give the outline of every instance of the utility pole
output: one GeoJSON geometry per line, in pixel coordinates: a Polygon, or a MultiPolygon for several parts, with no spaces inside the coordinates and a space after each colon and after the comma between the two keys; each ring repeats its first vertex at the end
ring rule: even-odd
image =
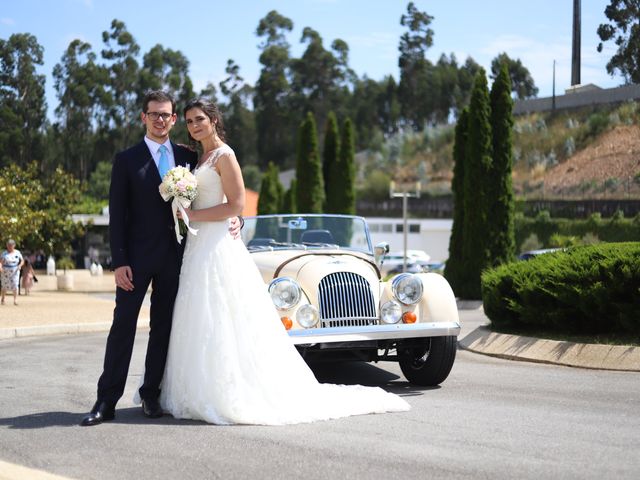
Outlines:
{"type": "Polygon", "coordinates": [[[580,74],[581,40],[581,0],[573,0],[573,25],[572,48],[572,67],[571,86],[579,85],[581,82],[580,74]]]}
{"type": "Polygon", "coordinates": [[[555,112],[556,106],[556,101],[555,86],[556,74],[555,76],[556,70],[556,62],[554,58],[553,63],[553,69],[552,90],[552,111],[555,112]]]}
{"type": "Polygon", "coordinates": [[[407,272],[407,254],[408,232],[407,218],[408,198],[420,198],[420,193],[421,187],[420,182],[415,182],[415,188],[411,191],[403,185],[403,187],[399,190],[396,189],[396,183],[391,180],[390,187],[390,198],[402,198],[403,210],[403,272],[407,272]]]}

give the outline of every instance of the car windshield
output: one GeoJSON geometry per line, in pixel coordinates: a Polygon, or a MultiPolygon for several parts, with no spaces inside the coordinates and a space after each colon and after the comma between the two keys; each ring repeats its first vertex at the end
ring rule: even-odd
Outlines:
{"type": "Polygon", "coordinates": [[[337,215],[309,215],[269,215],[253,217],[244,217],[245,223],[242,229],[242,239],[249,250],[298,249],[302,250],[317,249],[340,249],[360,251],[372,255],[372,248],[368,229],[365,220],[361,217],[337,215]]]}

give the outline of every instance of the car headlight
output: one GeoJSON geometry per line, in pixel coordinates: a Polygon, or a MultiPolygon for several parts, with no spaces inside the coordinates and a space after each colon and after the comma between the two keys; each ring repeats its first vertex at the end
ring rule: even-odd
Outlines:
{"type": "Polygon", "coordinates": [[[395,297],[398,301],[406,305],[412,305],[419,302],[423,293],[423,285],[421,279],[412,274],[407,273],[403,273],[394,278],[392,285],[392,290],[395,297]]]}
{"type": "Polygon", "coordinates": [[[274,305],[281,310],[286,310],[292,308],[300,301],[301,295],[301,289],[295,280],[287,277],[273,279],[269,286],[269,292],[274,305]]]}
{"type": "Polygon", "coordinates": [[[384,323],[388,324],[392,324],[396,323],[400,320],[402,313],[401,306],[397,302],[393,301],[388,301],[382,305],[381,310],[381,319],[384,323]]]}
{"type": "Polygon", "coordinates": [[[307,304],[301,306],[296,313],[296,320],[301,326],[305,328],[309,328],[313,327],[318,323],[319,317],[319,313],[317,308],[312,305],[307,304]]]}

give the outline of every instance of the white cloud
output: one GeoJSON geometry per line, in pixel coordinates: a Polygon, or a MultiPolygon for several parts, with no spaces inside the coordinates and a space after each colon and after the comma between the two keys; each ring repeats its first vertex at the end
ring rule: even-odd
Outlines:
{"type": "Polygon", "coordinates": [[[15,24],[15,20],[11,18],[5,17],[4,18],[0,18],[0,24],[11,26],[15,24]]]}

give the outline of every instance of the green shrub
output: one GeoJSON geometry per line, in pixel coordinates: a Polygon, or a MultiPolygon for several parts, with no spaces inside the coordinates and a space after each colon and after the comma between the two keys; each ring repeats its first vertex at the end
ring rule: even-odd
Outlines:
{"type": "Polygon", "coordinates": [[[484,272],[482,276],[482,294],[485,314],[490,318],[495,329],[527,329],[538,328],[552,332],[571,334],[587,334],[628,333],[634,335],[640,335],[640,242],[602,244],[578,247],[539,256],[529,261],[513,262],[484,272]]]}

